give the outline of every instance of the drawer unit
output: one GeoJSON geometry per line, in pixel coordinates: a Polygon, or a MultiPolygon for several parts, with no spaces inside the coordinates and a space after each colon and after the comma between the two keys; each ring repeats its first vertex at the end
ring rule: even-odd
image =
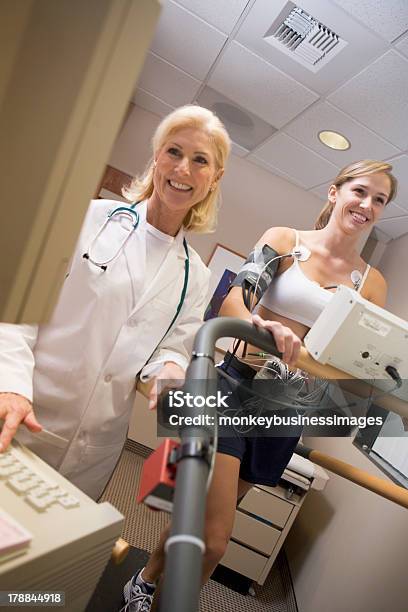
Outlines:
{"type": "Polygon", "coordinates": [[[231,539],[221,564],[246,576],[262,585],[265,581],[306,496],[306,492],[299,489],[295,495],[290,491],[291,483],[287,488],[282,480],[278,487],[255,486],[250,489],[240,503],[236,511],[235,520],[231,539]],[[291,496],[288,500],[288,490],[291,496]]]}
{"type": "Polygon", "coordinates": [[[238,510],[236,513],[233,531],[232,538],[260,552],[269,556],[272,552],[281,534],[281,531],[243,513],[238,510]]]}
{"type": "Polygon", "coordinates": [[[239,508],[254,515],[262,518],[276,526],[282,528],[284,527],[294,507],[291,503],[274,496],[256,487],[252,487],[241,502],[239,508]]]}
{"type": "Polygon", "coordinates": [[[262,555],[240,545],[234,541],[230,540],[225,554],[221,561],[221,564],[254,580],[258,579],[269,558],[262,555]]]}

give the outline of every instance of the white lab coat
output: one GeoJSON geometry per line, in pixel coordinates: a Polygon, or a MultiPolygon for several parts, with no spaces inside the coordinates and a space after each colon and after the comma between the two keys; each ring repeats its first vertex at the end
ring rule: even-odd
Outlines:
{"type": "MultiPolygon", "coordinates": [[[[69,271],[50,322],[44,325],[0,325],[0,390],[19,393],[33,400],[36,416],[44,427],[65,439],[67,443],[57,444],[36,440],[35,434],[22,433],[22,440],[40,456],[92,497],[97,498],[105,486],[119,457],[127,432],[129,418],[135,395],[135,376],[141,372],[144,379],[158,371],[164,361],[174,361],[183,368],[187,366],[194,336],[202,321],[210,272],[190,246],[190,272],[187,294],[177,321],[163,341],[161,341],[175,313],[180,299],[184,277],[185,252],[183,246],[183,231],[179,232],[161,268],[154,279],[145,279],[146,251],[145,231],[146,203],[139,204],[140,223],[122,251],[105,272],[82,257],[106,218],[107,212],[120,203],[108,200],[95,200],[90,205],[69,271]]],[[[125,222],[117,220],[110,223],[95,245],[91,255],[97,260],[106,259],[114,253],[126,234],[125,222]]]]}

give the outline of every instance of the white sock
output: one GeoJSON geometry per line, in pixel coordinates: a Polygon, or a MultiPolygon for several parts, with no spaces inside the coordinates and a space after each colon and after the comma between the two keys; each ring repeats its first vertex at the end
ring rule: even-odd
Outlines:
{"type": "Polygon", "coordinates": [[[157,586],[155,582],[149,582],[146,580],[144,578],[142,574],[145,569],[145,567],[143,567],[139,572],[137,577],[136,580],[136,584],[142,585],[141,583],[143,583],[152,589],[156,588],[156,586],[157,586]]]}

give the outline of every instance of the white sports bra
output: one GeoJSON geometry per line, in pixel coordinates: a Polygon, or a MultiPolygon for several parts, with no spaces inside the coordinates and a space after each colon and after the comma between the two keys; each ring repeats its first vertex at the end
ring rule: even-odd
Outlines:
{"type": "MultiPolygon", "coordinates": [[[[275,313],[303,324],[310,328],[331,298],[333,294],[333,292],[320,286],[317,281],[313,281],[308,278],[303,271],[297,258],[295,256],[292,265],[280,275],[275,277],[265,294],[262,297],[259,304],[265,307],[275,313]]],[[[358,290],[360,293],[369,272],[370,267],[368,263],[358,290]]],[[[296,242],[295,247],[299,247],[299,235],[297,230],[295,230],[296,242]]]]}

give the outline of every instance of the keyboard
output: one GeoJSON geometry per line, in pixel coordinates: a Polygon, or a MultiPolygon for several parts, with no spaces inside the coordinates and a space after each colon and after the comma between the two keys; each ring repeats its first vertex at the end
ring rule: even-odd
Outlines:
{"type": "Polygon", "coordinates": [[[96,503],[27,448],[14,440],[10,448],[0,455],[0,533],[5,534],[3,550],[0,545],[0,591],[45,591],[65,593],[65,609],[71,612],[83,612],[111,556],[111,551],[122,530],[124,517],[108,502],[96,503]]]}
{"type": "Polygon", "coordinates": [[[44,512],[55,504],[64,510],[80,506],[80,501],[77,496],[73,495],[44,469],[39,469],[39,464],[33,464],[33,460],[32,453],[27,453],[27,449],[24,448],[15,441],[8,450],[0,455],[0,480],[17,495],[38,512],[44,512]]]}

